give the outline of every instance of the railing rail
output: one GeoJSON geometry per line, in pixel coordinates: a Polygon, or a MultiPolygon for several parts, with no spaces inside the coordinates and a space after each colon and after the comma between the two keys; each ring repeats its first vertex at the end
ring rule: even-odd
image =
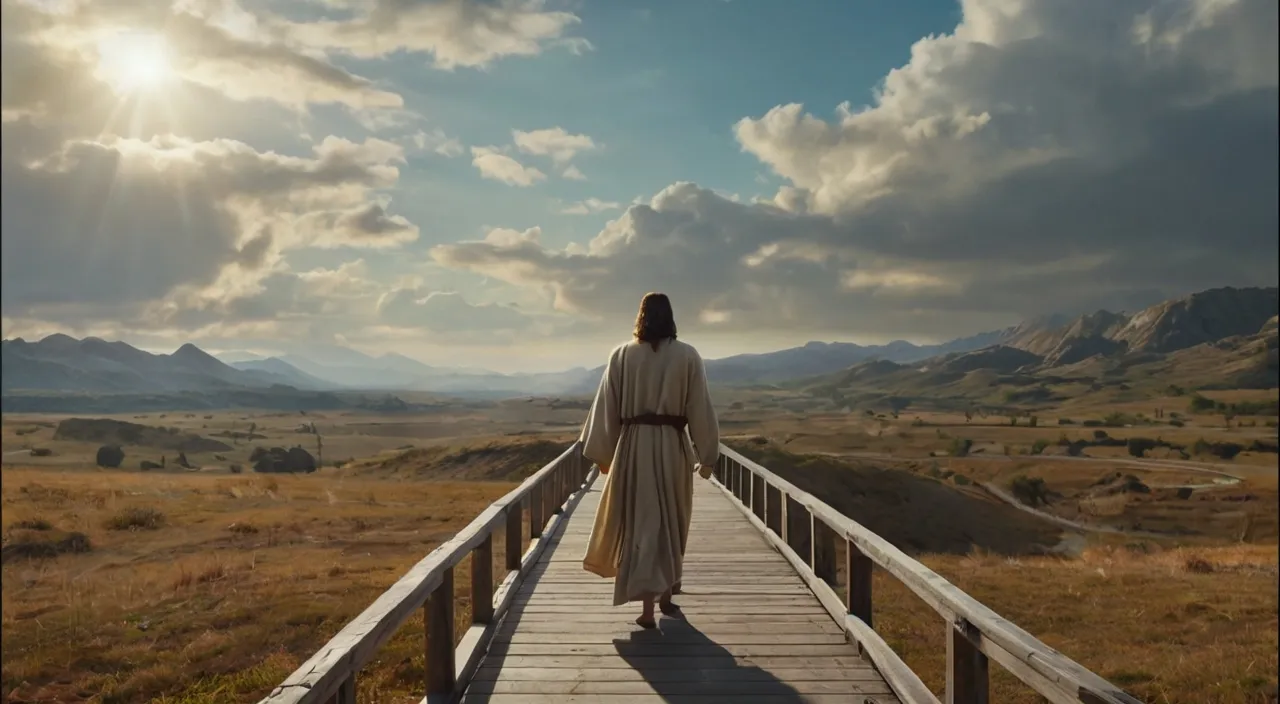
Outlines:
{"type": "Polygon", "coordinates": [[[726,493],[805,578],[821,602],[880,671],[902,701],[936,704],[938,700],[874,631],[872,611],[872,566],[884,568],[946,620],[947,648],[946,701],[950,704],[985,704],[988,700],[988,660],[995,660],[1025,684],[1055,704],[1141,704],[1137,699],[1022,630],[868,529],[756,463],[723,445],[714,477],[726,493]],[[843,540],[846,557],[846,599],[842,602],[836,590],[835,540],[843,540]]]}
{"type": "Polygon", "coordinates": [[[563,507],[580,497],[583,489],[590,484],[594,470],[581,453],[580,443],[575,443],[562,454],[490,506],[451,539],[433,550],[262,700],[261,704],[355,704],[356,675],[375,653],[416,610],[423,609],[425,621],[426,699],[430,703],[453,701],[480,662],[497,624],[512,602],[520,584],[561,525],[563,507]],[[455,650],[454,643],[454,569],[467,555],[471,555],[472,624],[455,650]],[[492,565],[493,537],[499,527],[504,525],[507,575],[495,591],[492,565]],[[531,540],[528,550],[522,552],[524,512],[527,506],[531,540]]]}

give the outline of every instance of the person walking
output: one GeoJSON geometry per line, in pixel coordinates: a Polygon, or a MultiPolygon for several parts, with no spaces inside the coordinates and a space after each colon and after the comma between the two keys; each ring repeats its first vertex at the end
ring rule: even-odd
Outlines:
{"type": "Polygon", "coordinates": [[[642,299],[631,342],[615,347],[610,356],[580,438],[585,456],[597,465],[606,479],[583,561],[584,570],[614,581],[614,606],[640,601],[643,609],[635,623],[644,628],[655,628],[655,600],[664,614],[675,616],[680,612],[671,595],[679,590],[692,513],[693,472],[714,466],[719,454],[719,431],[701,356],[694,347],[678,340],[671,302],[663,293],[648,293],[642,299]]]}

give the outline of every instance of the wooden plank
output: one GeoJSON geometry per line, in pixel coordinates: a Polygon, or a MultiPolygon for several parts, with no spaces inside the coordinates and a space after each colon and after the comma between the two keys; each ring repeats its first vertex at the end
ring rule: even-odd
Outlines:
{"type": "Polygon", "coordinates": [[[637,682],[660,683],[693,682],[709,683],[738,681],[743,682],[763,682],[774,681],[797,682],[807,681],[828,682],[845,681],[872,682],[881,686],[877,693],[889,693],[877,672],[869,666],[854,668],[815,668],[799,667],[766,669],[750,665],[737,665],[697,668],[689,667],[676,658],[668,658],[666,662],[644,665],[633,665],[629,659],[617,659],[629,669],[609,668],[570,667],[538,668],[509,666],[482,668],[476,672],[472,682],[489,681],[601,682],[637,682]]]}
{"type": "Polygon", "coordinates": [[[873,562],[860,551],[852,540],[845,540],[846,552],[846,608],[848,613],[863,621],[869,627],[873,627],[872,587],[873,583],[873,562]]]}
{"type": "MultiPolygon", "coordinates": [[[[730,656],[736,657],[816,656],[820,657],[849,656],[855,651],[847,644],[800,645],[713,644],[670,644],[649,648],[636,654],[687,657],[730,656]]],[[[509,655],[573,655],[596,656],[604,655],[617,656],[617,644],[542,643],[495,643],[489,650],[489,657],[503,657],[509,655]]]]}
{"type": "Polygon", "coordinates": [[[1062,692],[1074,692],[1075,702],[1094,704],[1142,704],[1138,700],[1037,639],[968,595],[931,570],[905,554],[879,536],[763,467],[722,445],[720,453],[766,479],[768,483],[793,496],[812,513],[856,543],[860,551],[878,565],[891,573],[914,593],[951,623],[963,619],[981,634],[982,652],[987,653],[987,642],[1021,661],[1026,667],[1036,672],[1036,677],[1026,678],[1011,670],[1039,693],[1047,697],[1055,697],[1062,692]]]}
{"type": "Polygon", "coordinates": [[[494,616],[493,601],[494,594],[492,544],[492,533],[471,553],[471,599],[473,615],[472,623],[485,624],[492,622],[494,616]]]}
{"type": "MultiPolygon", "coordinates": [[[[530,632],[519,629],[513,633],[496,633],[491,643],[531,644],[544,643],[583,644],[611,644],[636,632],[634,628],[623,630],[584,632],[530,632]]],[[[714,639],[715,645],[821,645],[825,644],[846,645],[847,639],[844,633],[817,633],[786,634],[772,633],[763,628],[751,633],[717,633],[714,639]]],[[[689,633],[678,631],[664,632],[652,645],[656,648],[670,645],[710,643],[709,637],[699,632],[689,633]]]]}
{"type": "MultiPolygon", "coordinates": [[[[705,619],[698,619],[696,627],[681,619],[664,619],[659,622],[657,630],[664,634],[687,632],[699,633],[716,641],[721,634],[771,633],[792,635],[809,634],[833,634],[843,637],[844,631],[828,618],[823,621],[812,619],[783,619],[772,621],[758,621],[746,622],[738,618],[719,622],[709,622],[705,619]]],[[[504,622],[497,632],[504,634],[514,633],[517,629],[523,633],[541,633],[558,634],[570,630],[564,620],[552,621],[542,621],[521,619],[515,622],[504,622]]],[[[630,623],[630,614],[624,616],[620,615],[612,621],[579,622],[592,624],[582,630],[611,630],[626,634],[634,631],[634,624],[630,623]]]]}
{"type": "MultiPolygon", "coordinates": [[[[464,696],[461,704],[851,704],[849,694],[763,695],[724,695],[708,694],[675,695],[645,694],[611,695],[589,694],[585,695],[569,694],[477,694],[464,696]]],[[[858,704],[896,704],[897,700],[889,695],[860,695],[854,702],[858,704]]]]}
{"type": "Polygon", "coordinates": [[[425,612],[425,663],[426,691],[428,695],[449,695],[457,688],[454,655],[454,607],[453,568],[444,570],[441,585],[431,594],[425,612]]]}
{"type": "Polygon", "coordinates": [[[794,696],[804,694],[891,694],[883,681],[811,681],[783,682],[776,679],[754,680],[731,678],[719,681],[661,681],[657,682],[643,681],[521,681],[517,680],[475,681],[468,689],[468,693],[483,694],[582,694],[608,695],[656,693],[665,696],[753,694],[762,695],[794,696]]]}
{"type": "Polygon", "coordinates": [[[512,571],[521,569],[523,534],[523,506],[521,501],[507,508],[505,516],[506,558],[506,566],[508,570],[512,571]]]}
{"type": "Polygon", "coordinates": [[[438,547],[415,565],[358,616],[350,622],[270,693],[263,701],[270,704],[315,704],[332,697],[351,674],[360,670],[382,644],[417,610],[422,607],[431,592],[439,586],[444,571],[453,568],[463,559],[503,521],[507,506],[521,500],[528,492],[561,464],[580,454],[580,445],[575,443],[515,489],[489,506],[451,539],[438,547]]]}
{"type": "Polygon", "coordinates": [[[753,668],[764,668],[772,671],[804,668],[837,669],[854,678],[859,678],[866,672],[879,676],[864,659],[853,655],[818,657],[814,656],[737,657],[723,656],[697,657],[681,657],[660,655],[646,656],[629,655],[625,660],[616,653],[606,656],[509,656],[493,659],[492,663],[478,669],[476,677],[482,672],[499,672],[505,668],[530,669],[606,669],[613,672],[646,668],[674,672],[682,669],[705,670],[753,668]]]}
{"type": "Polygon", "coordinates": [[[968,624],[962,623],[956,624],[947,624],[947,655],[946,704],[989,704],[989,678],[987,657],[976,648],[968,639],[974,635],[968,624]]]}
{"type": "Polygon", "coordinates": [[[832,588],[807,569],[804,559],[786,543],[783,537],[764,532],[764,526],[742,506],[738,507],[745,517],[770,540],[780,553],[796,570],[798,575],[807,582],[818,600],[833,618],[839,618],[846,631],[876,666],[898,697],[907,702],[927,704],[937,704],[938,700],[920,679],[882,639],[868,628],[861,628],[864,624],[847,616],[842,603],[832,588]]]}

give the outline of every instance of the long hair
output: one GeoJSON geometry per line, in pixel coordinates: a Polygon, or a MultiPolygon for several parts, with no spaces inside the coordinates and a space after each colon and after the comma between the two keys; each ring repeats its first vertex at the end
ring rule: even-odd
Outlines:
{"type": "Polygon", "coordinates": [[[647,342],[656,351],[661,341],[665,339],[677,339],[677,331],[672,308],[669,298],[663,293],[649,292],[642,298],[635,324],[634,337],[641,342],[647,342]]]}

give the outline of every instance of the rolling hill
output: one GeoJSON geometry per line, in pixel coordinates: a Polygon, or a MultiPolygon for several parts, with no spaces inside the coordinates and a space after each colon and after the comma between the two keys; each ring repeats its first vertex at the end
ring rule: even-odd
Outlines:
{"type": "Polygon", "coordinates": [[[792,382],[789,386],[844,404],[875,403],[898,399],[928,399],[948,405],[1010,405],[1048,403],[1088,392],[1106,392],[1118,398],[1139,398],[1176,389],[1246,388],[1269,389],[1277,387],[1277,288],[1220,288],[1166,301],[1131,315],[1100,310],[1077,318],[1051,317],[1025,323],[1009,330],[997,344],[971,352],[944,355],[912,364],[898,364],[883,360],[861,362],[837,373],[792,382]]]}
{"type": "Polygon", "coordinates": [[[171,354],[152,354],[122,342],[109,342],[93,337],[78,340],[67,335],[55,334],[36,342],[28,342],[20,338],[0,342],[0,358],[3,364],[0,382],[5,393],[20,391],[50,391],[92,393],[156,393],[221,390],[240,388],[267,388],[279,385],[308,389],[330,388],[328,385],[310,385],[303,373],[282,362],[258,368],[238,368],[228,365],[188,342],[171,354]]]}

